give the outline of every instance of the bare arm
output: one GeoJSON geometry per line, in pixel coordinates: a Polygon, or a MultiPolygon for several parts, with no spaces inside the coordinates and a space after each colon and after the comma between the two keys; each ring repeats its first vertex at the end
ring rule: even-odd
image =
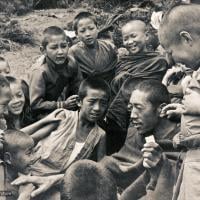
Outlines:
{"type": "Polygon", "coordinates": [[[36,132],[31,135],[31,136],[36,144],[39,140],[40,140],[46,137],[54,130],[58,127],[58,123],[50,123],[52,124],[48,124],[43,127],[42,128],[37,130],[36,132]]]}
{"type": "Polygon", "coordinates": [[[57,124],[59,123],[61,119],[56,117],[58,116],[57,115],[62,111],[64,110],[62,109],[58,109],[52,112],[52,113],[48,115],[44,118],[28,126],[21,129],[21,131],[26,133],[30,135],[31,135],[36,132],[44,126],[48,124],[57,124]]]}

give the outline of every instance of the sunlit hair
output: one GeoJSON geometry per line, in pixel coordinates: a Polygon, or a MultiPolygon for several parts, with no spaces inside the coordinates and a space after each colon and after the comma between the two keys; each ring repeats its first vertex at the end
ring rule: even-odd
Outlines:
{"type": "Polygon", "coordinates": [[[31,144],[33,141],[33,140],[30,135],[27,134],[23,132],[18,130],[16,130],[12,129],[14,130],[9,129],[11,130],[6,130],[5,132],[4,141],[5,139],[4,146],[4,152],[16,153],[21,149],[23,148],[23,145],[31,144]]]}
{"type": "Polygon", "coordinates": [[[90,160],[80,160],[71,165],[67,170],[65,174],[62,189],[62,199],[65,200],[75,200],[73,199],[80,200],[117,200],[117,188],[115,182],[113,178],[107,169],[102,167],[101,166],[100,164],[90,160]]]}
{"type": "Polygon", "coordinates": [[[109,100],[111,95],[111,91],[110,87],[107,82],[102,79],[95,76],[90,76],[92,77],[89,77],[81,82],[78,93],[80,101],[81,100],[83,100],[87,95],[88,88],[89,89],[94,89],[98,90],[103,91],[105,92],[107,97],[108,97],[108,101],[109,100]]]}
{"type": "Polygon", "coordinates": [[[157,107],[164,103],[169,104],[170,102],[170,98],[169,93],[165,85],[163,85],[160,81],[149,79],[150,80],[145,80],[140,82],[135,86],[134,90],[138,90],[143,92],[147,94],[148,94],[148,99],[151,104],[156,107],[157,107]]]}
{"type": "Polygon", "coordinates": [[[74,30],[76,33],[77,35],[79,21],[83,19],[87,19],[88,18],[92,20],[97,27],[97,22],[95,16],[89,12],[80,12],[80,13],[76,15],[73,22],[73,26],[74,30]]]}

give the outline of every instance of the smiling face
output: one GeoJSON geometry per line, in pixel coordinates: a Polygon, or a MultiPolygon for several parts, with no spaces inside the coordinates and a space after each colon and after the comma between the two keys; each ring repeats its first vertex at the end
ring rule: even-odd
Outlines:
{"type": "Polygon", "coordinates": [[[11,98],[10,102],[8,104],[8,109],[11,114],[16,115],[20,115],[22,112],[24,107],[25,101],[25,97],[22,89],[21,82],[19,81],[12,83],[10,85],[12,95],[11,98]]]}
{"type": "Polygon", "coordinates": [[[86,97],[82,98],[84,99],[80,101],[81,110],[80,108],[80,118],[85,121],[87,121],[90,123],[95,123],[103,117],[108,107],[109,99],[107,96],[106,92],[103,92],[105,91],[89,88],[88,87],[86,97]]]}
{"type": "Polygon", "coordinates": [[[157,107],[156,109],[149,100],[148,98],[148,94],[142,91],[138,90],[134,90],[132,93],[129,104],[128,105],[128,109],[131,113],[131,122],[137,130],[139,134],[146,134],[153,130],[156,126],[158,122],[159,118],[159,115],[157,111],[157,107]]]}
{"type": "Polygon", "coordinates": [[[48,41],[48,43],[45,48],[42,48],[42,52],[53,61],[56,65],[60,65],[64,63],[66,61],[68,54],[68,48],[69,50],[68,44],[66,40],[66,37],[62,34],[58,35],[53,35],[49,36],[48,41]]]}
{"type": "Polygon", "coordinates": [[[122,33],[123,43],[125,47],[129,52],[131,54],[137,54],[137,53],[145,51],[146,47],[146,43],[148,39],[146,32],[146,28],[144,22],[137,20],[136,20],[128,23],[122,27],[122,33]]]}
{"type": "Polygon", "coordinates": [[[80,40],[87,46],[92,46],[96,44],[96,42],[98,34],[98,30],[96,25],[92,19],[90,18],[84,18],[80,20],[77,25],[77,34],[80,40]]]}

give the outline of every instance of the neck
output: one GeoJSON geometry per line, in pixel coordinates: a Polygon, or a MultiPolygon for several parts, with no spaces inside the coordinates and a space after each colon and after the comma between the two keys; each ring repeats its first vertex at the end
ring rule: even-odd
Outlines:
{"type": "Polygon", "coordinates": [[[65,67],[68,63],[68,59],[66,59],[66,61],[62,64],[59,65],[55,63],[51,60],[52,59],[47,56],[46,57],[46,61],[48,65],[49,66],[50,66],[56,71],[59,69],[61,69],[65,67]],[[56,67],[56,66],[60,66],[61,67],[56,67]]]}
{"type": "Polygon", "coordinates": [[[172,131],[176,125],[177,124],[172,122],[166,118],[160,118],[158,123],[155,129],[154,130],[154,135],[156,139],[162,139],[166,137],[171,131],[172,133],[172,131]]]}
{"type": "Polygon", "coordinates": [[[97,41],[95,41],[94,44],[90,45],[87,45],[85,44],[88,49],[95,49],[97,46],[97,41]]]}

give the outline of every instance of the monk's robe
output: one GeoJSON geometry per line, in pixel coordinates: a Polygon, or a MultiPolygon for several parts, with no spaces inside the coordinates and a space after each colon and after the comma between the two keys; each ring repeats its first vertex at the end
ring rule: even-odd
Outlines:
{"type": "Polygon", "coordinates": [[[117,62],[117,51],[115,46],[110,41],[106,40],[97,40],[97,46],[93,49],[88,48],[83,42],[80,42],[76,44],[69,49],[69,54],[73,56],[78,63],[83,76],[83,78],[87,78],[89,76],[94,75],[99,77],[102,78],[110,83],[114,77],[115,73],[115,69],[117,62]]]}
{"type": "Polygon", "coordinates": [[[153,134],[154,132],[155,141],[159,144],[162,149],[163,153],[163,157],[162,161],[158,164],[154,170],[155,173],[153,177],[143,166],[143,154],[141,151],[145,142],[144,135],[139,134],[135,128],[130,124],[129,128],[125,143],[118,153],[116,153],[111,156],[106,156],[100,161],[101,165],[111,172],[116,182],[118,187],[125,191],[122,194],[120,200],[137,200],[145,196],[147,200],[168,200],[172,198],[172,193],[174,184],[176,180],[176,174],[175,176],[176,169],[175,165],[179,155],[179,153],[173,149],[172,140],[175,135],[180,132],[180,126],[181,125],[164,118],[159,121],[159,122],[154,129],[153,134]]]}
{"type": "Polygon", "coordinates": [[[115,94],[117,93],[125,80],[130,77],[143,78],[151,78],[161,80],[165,73],[168,65],[166,59],[162,56],[160,56],[157,52],[153,52],[149,51],[151,52],[143,52],[136,55],[125,55],[120,57],[116,67],[114,80],[112,82],[112,88],[115,94]]]}
{"type": "Polygon", "coordinates": [[[144,52],[137,55],[132,55],[124,56],[120,58],[116,69],[116,75],[117,75],[111,84],[112,89],[114,94],[114,98],[108,110],[107,117],[108,128],[107,129],[107,145],[108,153],[113,153],[121,148],[126,137],[126,133],[129,122],[129,114],[127,110],[127,106],[132,92],[137,82],[146,79],[153,79],[161,81],[167,69],[168,65],[166,59],[155,52],[144,52]]]}

